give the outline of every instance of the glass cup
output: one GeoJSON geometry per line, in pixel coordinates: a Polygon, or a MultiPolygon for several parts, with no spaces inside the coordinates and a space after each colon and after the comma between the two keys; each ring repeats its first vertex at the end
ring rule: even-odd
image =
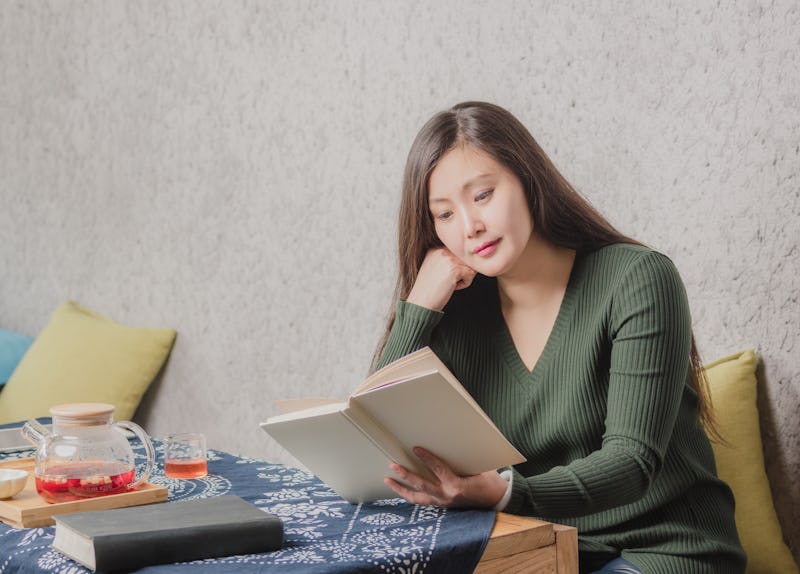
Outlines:
{"type": "Polygon", "coordinates": [[[205,436],[200,433],[178,433],[167,436],[164,454],[164,463],[165,475],[170,478],[185,479],[199,478],[207,475],[206,442],[205,436]]]}

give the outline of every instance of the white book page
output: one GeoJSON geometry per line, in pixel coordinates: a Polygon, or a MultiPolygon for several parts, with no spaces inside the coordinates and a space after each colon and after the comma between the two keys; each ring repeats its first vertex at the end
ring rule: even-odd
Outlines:
{"type": "Polygon", "coordinates": [[[351,403],[358,403],[388,432],[397,438],[409,451],[415,446],[422,446],[442,458],[460,475],[471,475],[522,462],[526,459],[510,444],[472,398],[463,394],[463,388],[457,389],[440,373],[434,372],[419,378],[408,380],[367,392],[351,398],[351,403]]]}
{"type": "Polygon", "coordinates": [[[384,384],[406,378],[420,373],[436,370],[449,372],[446,366],[432,351],[428,346],[403,357],[375,372],[362,383],[353,393],[354,395],[384,384]]]}
{"type": "Polygon", "coordinates": [[[316,475],[343,498],[351,502],[364,502],[385,498],[393,498],[397,495],[383,483],[383,478],[392,474],[389,465],[391,458],[347,418],[342,409],[329,408],[329,412],[298,419],[286,414],[271,418],[260,426],[310,471],[316,475]]]}
{"type": "Polygon", "coordinates": [[[322,406],[334,404],[341,404],[341,400],[326,398],[302,398],[298,399],[285,399],[273,401],[276,407],[277,407],[280,413],[284,414],[322,406]]]}

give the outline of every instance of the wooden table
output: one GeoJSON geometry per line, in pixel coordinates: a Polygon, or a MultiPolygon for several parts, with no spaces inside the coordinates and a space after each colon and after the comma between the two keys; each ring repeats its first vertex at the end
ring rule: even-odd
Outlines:
{"type": "Polygon", "coordinates": [[[507,574],[519,573],[542,574],[578,574],[578,564],[577,529],[525,517],[498,512],[494,527],[482,558],[475,571],[476,574],[502,573],[507,574]]]}

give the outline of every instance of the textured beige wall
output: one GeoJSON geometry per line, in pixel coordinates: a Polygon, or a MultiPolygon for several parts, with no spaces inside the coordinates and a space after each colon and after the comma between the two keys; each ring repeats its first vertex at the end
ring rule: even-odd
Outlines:
{"type": "Polygon", "coordinates": [[[380,329],[393,282],[395,213],[402,165],[413,134],[430,114],[460,100],[476,98],[499,102],[519,115],[568,177],[622,229],[672,255],[687,282],[701,347],[707,361],[750,346],[760,351],[765,368],[761,397],[768,468],[782,522],[797,555],[800,550],[800,457],[798,348],[800,279],[800,12],[796,0],[730,3],[660,2],[499,2],[448,0],[440,2],[182,1],[52,1],[0,2],[0,325],[35,335],[58,304],[69,297],[125,323],[176,328],[180,335],[161,384],[152,390],[138,416],[156,436],[175,430],[205,430],[211,445],[259,457],[291,461],[256,425],[273,412],[271,400],[289,396],[346,395],[365,372],[380,329]]]}

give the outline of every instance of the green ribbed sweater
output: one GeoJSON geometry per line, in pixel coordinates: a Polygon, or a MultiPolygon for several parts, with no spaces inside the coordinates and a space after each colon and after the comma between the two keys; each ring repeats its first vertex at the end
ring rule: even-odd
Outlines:
{"type": "Polygon", "coordinates": [[[577,255],[561,307],[545,347],[532,372],[527,369],[518,354],[501,314],[496,280],[478,276],[470,288],[456,292],[442,313],[401,301],[378,367],[429,344],[528,461],[514,467],[512,496],[505,510],[578,527],[580,556],[621,555],[646,573],[703,574],[735,574],[744,571],[745,558],[735,529],[732,492],[717,476],[711,446],[698,421],[697,398],[689,383],[691,327],[685,288],[670,259],[641,246],[619,244],[577,255]]]}

